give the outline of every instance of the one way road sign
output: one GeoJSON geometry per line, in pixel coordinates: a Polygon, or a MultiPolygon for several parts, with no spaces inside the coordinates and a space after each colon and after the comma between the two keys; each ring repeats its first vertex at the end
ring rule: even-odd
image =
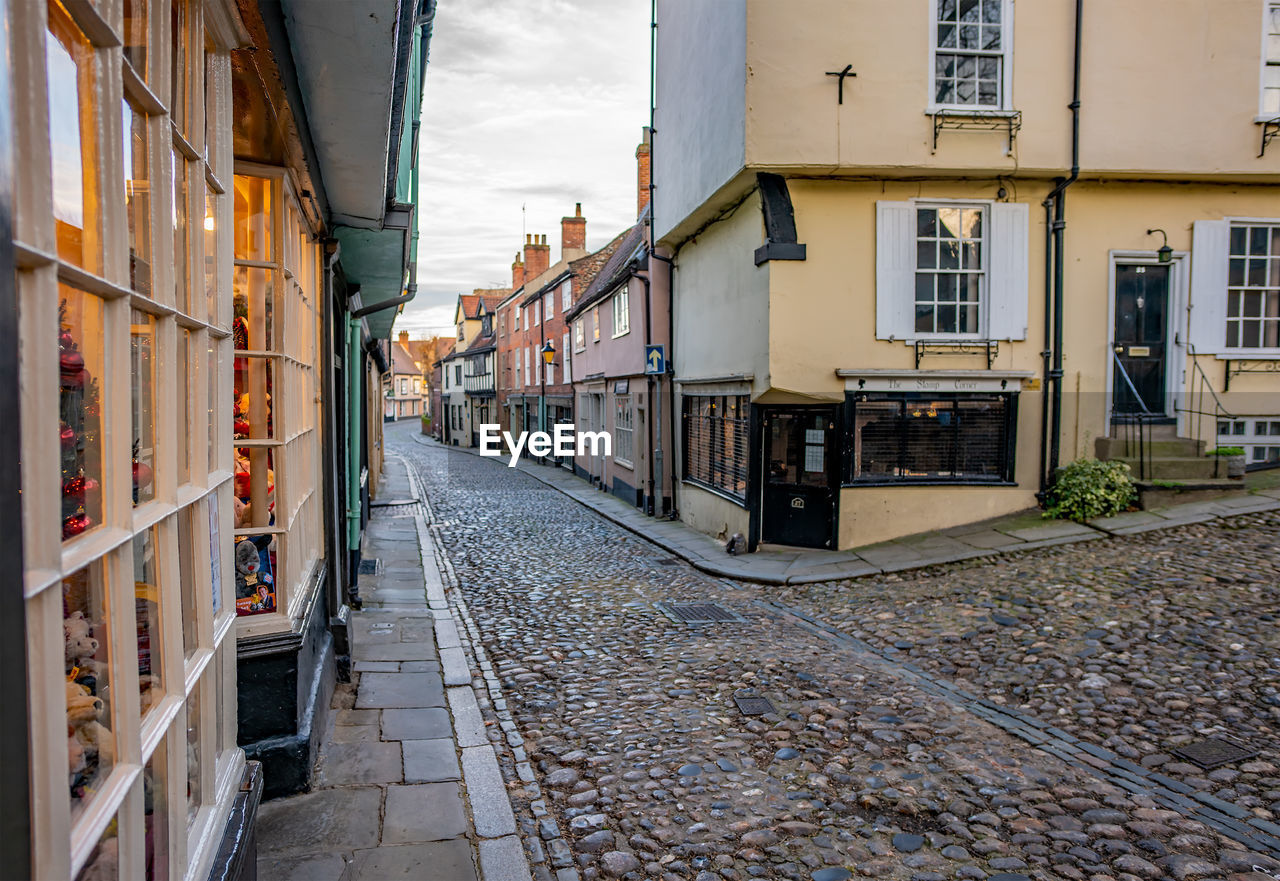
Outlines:
{"type": "Polygon", "coordinates": [[[645,357],[645,374],[652,375],[660,375],[666,373],[665,348],[663,345],[647,345],[645,357]]]}

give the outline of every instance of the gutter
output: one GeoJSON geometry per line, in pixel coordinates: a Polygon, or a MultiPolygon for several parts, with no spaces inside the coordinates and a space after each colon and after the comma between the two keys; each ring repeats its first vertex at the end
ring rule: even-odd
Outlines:
{"type": "MultiPolygon", "coordinates": [[[[1052,335],[1051,362],[1046,351],[1045,393],[1049,392],[1048,383],[1052,382],[1052,393],[1046,404],[1050,412],[1049,416],[1042,415],[1042,432],[1048,429],[1051,415],[1052,428],[1048,440],[1047,460],[1041,474],[1042,496],[1060,465],[1061,445],[1061,418],[1063,363],[1064,293],[1064,268],[1066,215],[1065,202],[1066,191],[1079,177],[1079,146],[1083,0],[1076,0],[1075,10],[1072,102],[1068,106],[1072,113],[1072,164],[1069,177],[1058,180],[1044,201],[1047,223],[1052,209],[1052,223],[1045,243],[1053,245],[1046,253],[1046,281],[1050,278],[1050,261],[1052,266],[1052,292],[1047,287],[1045,297],[1046,319],[1046,337],[1052,335]],[[1050,328],[1048,315],[1052,304],[1052,324],[1050,328]]],[[[1042,462],[1045,458],[1045,438],[1042,433],[1042,462]]]]}

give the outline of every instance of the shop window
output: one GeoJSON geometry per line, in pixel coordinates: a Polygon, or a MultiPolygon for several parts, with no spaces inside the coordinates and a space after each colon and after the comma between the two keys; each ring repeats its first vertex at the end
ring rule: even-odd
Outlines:
{"type": "Polygon", "coordinates": [[[743,395],[715,396],[684,395],[682,399],[682,419],[684,435],[684,479],[730,495],[738,499],[745,499],[748,449],[748,430],[749,398],[743,395]]]}
{"type": "Polygon", "coordinates": [[[1007,482],[1013,479],[1013,435],[1015,428],[1016,397],[1004,394],[962,396],[888,393],[868,393],[851,396],[852,444],[846,460],[848,483],[974,483],[1007,482]]]}
{"type": "Polygon", "coordinates": [[[620,395],[615,398],[615,410],[613,444],[613,456],[619,463],[630,467],[633,463],[633,414],[630,395],[620,395]]]}
{"type": "Polygon", "coordinates": [[[218,278],[217,274],[218,254],[218,195],[206,179],[205,186],[203,233],[204,243],[204,282],[207,305],[207,315],[209,323],[215,325],[223,324],[218,311],[218,278]]]}
{"type": "Polygon", "coordinates": [[[64,541],[85,533],[102,522],[103,464],[102,412],[103,376],[103,303],[95,296],[59,284],[59,331],[58,340],[60,387],[59,399],[62,514],[62,536],[64,541]]]}
{"type": "Polygon", "coordinates": [[[111,684],[109,603],[104,564],[96,562],[62,580],[62,592],[68,758],[72,822],[76,821],[101,790],[115,762],[116,743],[111,684]]]}
{"type": "Polygon", "coordinates": [[[189,111],[190,99],[189,92],[192,49],[191,16],[187,0],[170,0],[170,34],[172,43],[170,84],[171,88],[169,109],[171,119],[179,131],[189,136],[189,111]]]}
{"type": "Polygon", "coordinates": [[[150,239],[151,179],[148,168],[149,156],[149,119],[130,104],[128,100],[122,100],[122,115],[124,178],[124,195],[128,234],[130,287],[137,292],[150,297],[152,288],[152,264],[150,239]]]}
{"type": "Polygon", "coordinates": [[[57,0],[50,0],[46,57],[49,134],[51,151],[53,211],[56,224],[58,257],[94,272],[97,268],[97,253],[99,249],[96,151],[93,139],[95,111],[92,48],[57,0]]]}
{"type": "Polygon", "coordinates": [[[156,321],[152,316],[134,309],[131,317],[132,419],[132,493],[134,506],[154,498],[155,432],[155,337],[156,321]]]}
{"type": "Polygon", "coordinates": [[[207,421],[208,441],[207,463],[210,474],[219,468],[220,459],[217,430],[218,420],[217,404],[218,381],[221,361],[220,354],[222,345],[210,335],[207,350],[207,366],[206,370],[207,386],[207,421]]]}
{"type": "Polygon", "coordinates": [[[163,697],[165,688],[163,664],[161,610],[162,597],[159,580],[158,531],[153,527],[135,535],[133,542],[134,584],[138,677],[141,716],[145,716],[163,697]]]}

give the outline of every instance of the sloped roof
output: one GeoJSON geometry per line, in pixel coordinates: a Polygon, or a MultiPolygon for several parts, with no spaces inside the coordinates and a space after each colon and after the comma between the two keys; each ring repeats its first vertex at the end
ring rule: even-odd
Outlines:
{"type": "Polygon", "coordinates": [[[464,351],[464,354],[473,354],[485,350],[494,348],[495,344],[495,336],[492,332],[486,335],[478,335],[464,351]]]}
{"type": "Polygon", "coordinates": [[[396,374],[420,374],[420,368],[407,348],[401,342],[397,341],[391,344],[391,373],[396,374]]]}
{"type": "Polygon", "coordinates": [[[644,241],[644,221],[637,223],[618,237],[618,243],[612,254],[596,274],[584,293],[569,311],[567,317],[573,318],[617,287],[628,274],[627,265],[631,257],[644,241]]]}

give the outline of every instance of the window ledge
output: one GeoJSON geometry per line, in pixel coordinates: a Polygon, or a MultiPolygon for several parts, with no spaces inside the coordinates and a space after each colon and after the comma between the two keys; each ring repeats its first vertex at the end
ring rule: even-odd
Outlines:
{"type": "Polygon", "coordinates": [[[1217,360],[1224,361],[1255,360],[1280,360],[1280,349],[1269,348],[1256,350],[1233,350],[1224,352],[1214,353],[1213,357],[1217,360]]]}
{"type": "Polygon", "coordinates": [[[1021,116],[1021,111],[1005,109],[988,109],[966,106],[934,106],[925,109],[924,114],[931,117],[942,115],[953,117],[1004,119],[1013,119],[1021,116]]]}
{"type": "Polygon", "coordinates": [[[935,479],[924,478],[916,479],[860,480],[841,484],[841,489],[852,489],[868,487],[880,488],[891,487],[938,486],[1000,487],[1005,488],[1018,486],[1018,482],[1001,480],[951,479],[935,479]]]}

